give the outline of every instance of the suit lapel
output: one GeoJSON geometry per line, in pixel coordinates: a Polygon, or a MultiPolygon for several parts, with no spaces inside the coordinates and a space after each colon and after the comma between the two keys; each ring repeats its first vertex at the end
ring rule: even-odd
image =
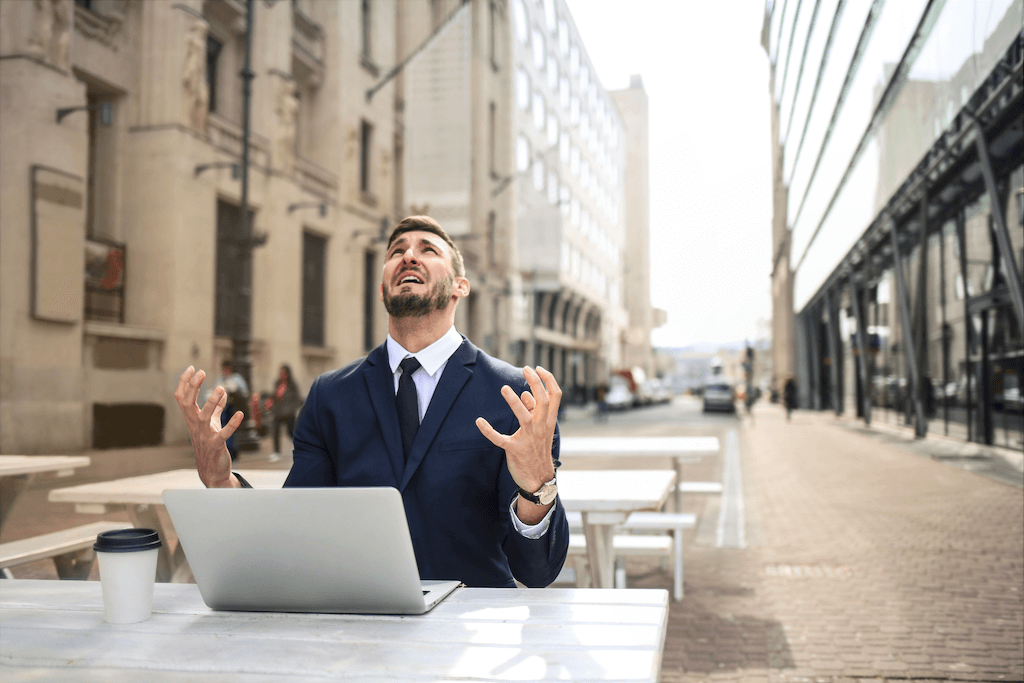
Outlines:
{"type": "MultiPolygon", "coordinates": [[[[472,375],[478,349],[464,338],[463,343],[452,356],[445,367],[416,436],[399,488],[404,489],[423,460],[459,394],[472,375]]],[[[395,421],[397,429],[397,410],[395,421]]]]}
{"type": "Polygon", "coordinates": [[[394,377],[389,364],[385,343],[370,352],[363,372],[372,405],[376,414],[387,450],[396,482],[401,481],[405,462],[401,440],[401,435],[395,399],[394,377]]]}

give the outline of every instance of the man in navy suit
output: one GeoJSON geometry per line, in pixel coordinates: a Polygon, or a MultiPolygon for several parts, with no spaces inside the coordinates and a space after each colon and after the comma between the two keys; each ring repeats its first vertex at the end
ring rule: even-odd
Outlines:
{"type": "MultiPolygon", "coordinates": [[[[562,568],[568,549],[568,526],[558,494],[555,473],[558,452],[557,415],[562,393],[551,372],[539,367],[519,370],[482,352],[454,329],[455,307],[470,291],[461,254],[442,227],[429,217],[415,215],[400,222],[389,239],[380,292],[389,316],[389,338],[365,358],[320,376],[310,389],[294,434],[294,461],[285,486],[393,486],[402,493],[417,561],[422,579],[458,579],[471,586],[512,587],[517,580],[534,588],[550,584],[562,568]]],[[[226,393],[218,386],[201,409],[195,402],[206,373],[189,368],[180,377],[175,396],[186,418],[201,480],[209,487],[243,487],[248,484],[232,471],[225,443],[241,422],[240,413],[220,427],[226,393]]],[[[360,520],[328,520],[332,523],[358,524],[360,520]]]]}

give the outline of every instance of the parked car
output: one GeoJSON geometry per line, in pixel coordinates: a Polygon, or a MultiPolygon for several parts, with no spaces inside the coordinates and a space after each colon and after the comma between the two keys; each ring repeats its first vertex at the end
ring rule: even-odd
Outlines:
{"type": "Polygon", "coordinates": [[[736,395],[734,388],[730,385],[725,383],[719,383],[706,386],[703,391],[703,411],[708,412],[714,410],[732,412],[736,411],[735,403],[736,395]]]}
{"type": "Polygon", "coordinates": [[[622,410],[633,407],[634,402],[634,395],[630,390],[627,381],[620,376],[613,375],[610,380],[609,388],[605,398],[606,403],[609,410],[622,410]]]}

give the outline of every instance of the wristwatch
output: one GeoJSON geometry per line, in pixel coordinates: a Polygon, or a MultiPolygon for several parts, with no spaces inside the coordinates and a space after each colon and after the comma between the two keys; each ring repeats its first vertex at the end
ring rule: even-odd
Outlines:
{"type": "Polygon", "coordinates": [[[549,481],[543,484],[536,492],[532,493],[526,491],[520,487],[519,492],[520,497],[536,505],[547,505],[554,501],[557,494],[557,474],[549,481]]]}

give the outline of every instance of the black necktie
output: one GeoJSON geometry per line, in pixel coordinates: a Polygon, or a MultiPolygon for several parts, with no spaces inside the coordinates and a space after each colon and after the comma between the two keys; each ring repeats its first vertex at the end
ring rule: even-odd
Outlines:
{"type": "Polygon", "coordinates": [[[419,426],[419,419],[418,398],[412,374],[421,367],[420,362],[413,357],[409,357],[400,362],[402,373],[399,378],[398,391],[396,397],[396,403],[402,438],[403,452],[407,460],[419,426]]]}

